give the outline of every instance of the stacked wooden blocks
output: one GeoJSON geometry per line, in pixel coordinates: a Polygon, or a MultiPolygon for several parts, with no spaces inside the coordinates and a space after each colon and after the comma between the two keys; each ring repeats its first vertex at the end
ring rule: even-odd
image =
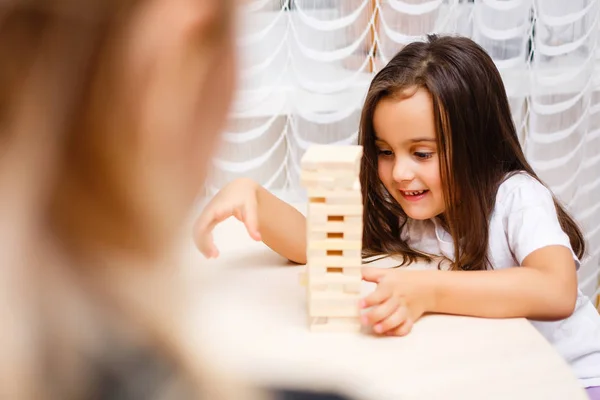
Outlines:
{"type": "Polygon", "coordinates": [[[363,153],[362,146],[319,145],[308,148],[301,161],[301,181],[307,191],[308,199],[307,222],[307,251],[306,280],[309,326],[312,331],[324,332],[341,331],[360,331],[360,326],[358,302],[360,298],[361,276],[362,223],[363,207],[359,178],[360,164],[363,153]]]}

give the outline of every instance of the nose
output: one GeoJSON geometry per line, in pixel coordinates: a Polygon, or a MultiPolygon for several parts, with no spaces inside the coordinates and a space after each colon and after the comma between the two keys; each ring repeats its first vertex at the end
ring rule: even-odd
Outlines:
{"type": "Polygon", "coordinates": [[[405,181],[409,181],[413,180],[415,176],[414,171],[409,160],[404,159],[401,157],[397,157],[393,168],[392,175],[395,182],[399,183],[405,181]]]}

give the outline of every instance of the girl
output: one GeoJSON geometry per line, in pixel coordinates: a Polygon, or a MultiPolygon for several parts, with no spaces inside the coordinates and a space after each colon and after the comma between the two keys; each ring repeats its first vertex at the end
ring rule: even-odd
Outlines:
{"type": "MultiPolygon", "coordinates": [[[[583,236],[576,224],[532,170],[521,150],[501,78],[493,62],[483,49],[467,38],[430,36],[426,42],[411,43],[400,52],[373,79],[366,97],[360,124],[359,144],[365,147],[360,176],[364,206],[363,255],[403,255],[403,265],[440,256],[448,260],[445,267],[422,271],[363,267],[363,279],[377,283],[377,289],[361,301],[364,322],[380,334],[405,335],[424,313],[443,313],[493,318],[526,317],[548,339],[571,365],[575,373],[594,399],[600,398],[600,317],[588,299],[578,290],[576,272],[585,247],[583,236]]],[[[214,225],[232,215],[245,223],[250,235],[294,262],[306,263],[305,220],[300,213],[248,179],[240,179],[229,184],[212,199],[196,222],[195,235],[197,246],[208,258],[219,255],[210,234],[214,225]]]]}

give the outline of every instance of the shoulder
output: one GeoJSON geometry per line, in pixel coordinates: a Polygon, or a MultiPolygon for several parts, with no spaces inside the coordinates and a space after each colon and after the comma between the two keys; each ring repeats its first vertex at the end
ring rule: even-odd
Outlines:
{"type": "Polygon", "coordinates": [[[528,208],[548,207],[555,211],[553,196],[551,191],[539,181],[524,171],[519,171],[508,176],[500,183],[496,196],[496,207],[500,207],[506,212],[517,212],[522,211],[528,208]]]}
{"type": "MultiPolygon", "coordinates": [[[[520,265],[527,255],[538,249],[551,245],[560,245],[571,249],[570,239],[561,227],[552,193],[546,186],[530,175],[524,172],[518,172],[507,177],[499,186],[496,198],[496,205],[492,219],[492,223],[506,240],[511,252],[520,265]]],[[[574,259],[579,262],[573,253],[574,259]]]]}

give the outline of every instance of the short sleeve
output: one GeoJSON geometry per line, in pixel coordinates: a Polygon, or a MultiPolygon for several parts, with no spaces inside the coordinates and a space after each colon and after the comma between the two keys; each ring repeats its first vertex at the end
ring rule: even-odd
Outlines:
{"type": "Polygon", "coordinates": [[[561,228],[553,199],[550,190],[532,177],[520,173],[510,178],[501,185],[497,200],[503,208],[505,230],[509,246],[517,262],[521,265],[524,259],[535,250],[552,245],[561,245],[567,247],[573,255],[578,270],[580,263],[572,249],[568,235],[561,228]]]}

